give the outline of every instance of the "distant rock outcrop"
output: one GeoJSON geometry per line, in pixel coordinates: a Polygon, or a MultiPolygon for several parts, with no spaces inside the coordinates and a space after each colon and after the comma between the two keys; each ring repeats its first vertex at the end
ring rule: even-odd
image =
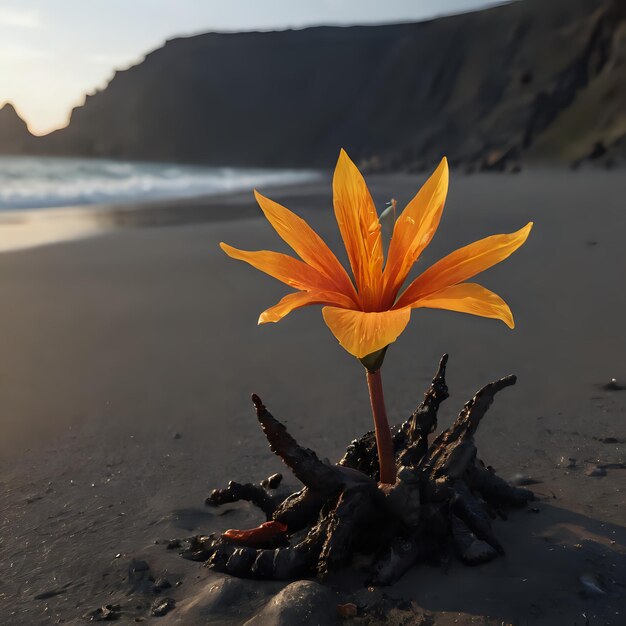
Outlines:
{"type": "Polygon", "coordinates": [[[622,0],[523,0],[487,10],[411,24],[351,27],[320,27],[277,32],[213,33],[172,40],[132,68],[118,72],[105,89],[87,98],[84,105],[74,110],[68,127],[37,140],[37,151],[52,154],[100,156],[244,166],[329,166],[341,146],[370,169],[423,169],[447,154],[452,162],[467,169],[515,170],[522,160],[559,160],[569,162],[623,158],[626,132],[626,3],[622,0]],[[598,144],[607,149],[598,157],[598,144]]]}
{"type": "Polygon", "coordinates": [[[20,117],[12,104],[6,103],[0,109],[0,154],[22,154],[31,150],[34,148],[34,138],[29,131],[26,124],[20,117]]]}

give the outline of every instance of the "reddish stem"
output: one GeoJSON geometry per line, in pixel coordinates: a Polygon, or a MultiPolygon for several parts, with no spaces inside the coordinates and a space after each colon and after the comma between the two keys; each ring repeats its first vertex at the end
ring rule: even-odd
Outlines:
{"type": "Polygon", "coordinates": [[[396,471],[393,442],[386,412],[380,370],[372,371],[366,369],[368,386],[375,428],[376,441],[377,447],[380,471],[380,482],[387,484],[394,484],[396,480],[396,471]]]}

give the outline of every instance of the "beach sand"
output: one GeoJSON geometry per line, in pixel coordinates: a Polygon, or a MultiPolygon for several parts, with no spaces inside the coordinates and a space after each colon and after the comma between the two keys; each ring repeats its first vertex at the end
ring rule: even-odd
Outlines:
{"type": "MultiPolygon", "coordinates": [[[[0,425],[0,621],[5,624],[71,623],[102,604],[121,603],[125,616],[145,616],[152,598],[129,592],[128,569],[131,558],[146,559],[153,571],[183,583],[169,591],[178,606],[164,621],[195,624],[194,603],[219,576],[180,557],[154,541],[260,523],[262,517],[247,505],[226,507],[227,512],[202,507],[208,492],[230,480],[255,481],[282,470],[289,485],[296,483],[269,450],[248,399],[255,391],[301,443],[336,461],[352,438],[372,428],[363,368],[341,348],[325,326],[318,306],[295,312],[279,324],[256,327],[257,315],[289,291],[285,286],[222,254],[220,240],[245,249],[286,249],[255,207],[251,195],[101,211],[99,236],[0,254],[0,425]]],[[[449,312],[414,310],[409,328],[390,349],[382,372],[391,421],[403,421],[419,402],[442,353],[449,352],[448,383],[452,394],[440,411],[440,427],[446,427],[479,386],[508,373],[518,374],[518,384],[498,396],[478,434],[479,455],[505,478],[521,473],[534,478],[538,502],[495,525],[507,555],[473,569],[452,560],[447,567],[417,566],[385,593],[410,600],[438,624],[624,624],[626,617],[625,469],[608,468],[605,476],[586,476],[587,465],[625,462],[626,392],[602,388],[612,377],[626,384],[624,199],[626,182],[622,172],[537,171],[511,175],[452,176],[449,199],[438,233],[418,264],[418,271],[454,248],[489,234],[514,231],[532,219],[536,223],[528,243],[510,259],[480,276],[480,282],[505,297],[516,317],[514,332],[499,322],[449,312]],[[590,575],[606,593],[595,597],[579,580],[590,575]]],[[[335,250],[339,250],[328,181],[266,192],[310,220],[335,250]]],[[[369,178],[378,206],[394,196],[402,207],[423,181],[423,176],[376,176],[369,178]]],[[[227,610],[234,623],[241,622],[281,584],[254,583],[254,590],[227,610]]],[[[349,589],[361,581],[347,574],[332,583],[349,589]]]]}

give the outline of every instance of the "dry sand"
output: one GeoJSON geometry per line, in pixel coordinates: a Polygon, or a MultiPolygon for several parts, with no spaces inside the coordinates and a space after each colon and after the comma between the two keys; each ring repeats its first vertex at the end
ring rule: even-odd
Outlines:
{"type": "MultiPolygon", "coordinates": [[[[287,291],[282,285],[225,256],[216,245],[222,240],[243,248],[283,248],[246,195],[129,211],[105,212],[108,232],[96,237],[0,255],[0,398],[2,434],[0,441],[0,622],[7,625],[71,622],[100,605],[119,601],[128,615],[145,615],[151,598],[129,593],[127,570],[131,558],[146,558],[153,571],[183,582],[169,594],[179,602],[172,616],[194,624],[189,606],[216,576],[196,563],[184,561],[155,540],[259,523],[259,514],[245,506],[230,506],[227,516],[201,506],[209,490],[232,479],[257,480],[282,468],[266,447],[250,405],[249,394],[255,390],[302,443],[336,460],[352,438],[371,428],[364,377],[358,363],[338,347],[316,307],[295,313],[279,324],[256,327],[257,315],[287,291]]],[[[450,352],[450,398],[441,409],[444,427],[479,386],[504,374],[517,373],[518,385],[499,396],[478,434],[480,455],[506,478],[521,472],[541,481],[532,487],[539,494],[538,512],[522,511],[495,525],[508,554],[476,569],[453,562],[448,568],[416,567],[386,593],[413,600],[439,624],[626,624],[626,555],[625,504],[626,469],[609,469],[603,478],[585,475],[586,463],[624,463],[626,393],[601,388],[612,377],[626,383],[624,172],[535,172],[509,176],[453,176],[449,200],[439,233],[419,264],[421,268],[458,246],[490,233],[512,231],[533,218],[536,226],[525,248],[479,279],[510,302],[518,325],[512,333],[501,323],[448,312],[414,310],[411,326],[388,353],[383,374],[392,421],[403,420],[419,401],[441,353],[450,352]],[[584,594],[580,576],[593,575],[607,593],[596,598],[584,594]],[[559,461],[575,457],[575,468],[559,461]]],[[[327,183],[273,190],[272,195],[308,218],[338,248],[327,183]]],[[[372,177],[371,189],[380,204],[394,195],[402,203],[420,186],[422,176],[372,177]]],[[[241,620],[255,602],[240,600],[241,620]]],[[[352,586],[354,576],[337,581],[337,585],[352,586]]],[[[277,588],[255,582],[265,594],[277,588]]]]}

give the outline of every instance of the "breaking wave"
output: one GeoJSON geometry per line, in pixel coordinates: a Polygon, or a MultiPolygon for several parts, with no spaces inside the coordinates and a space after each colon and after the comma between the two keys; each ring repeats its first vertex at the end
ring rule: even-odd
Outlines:
{"type": "Polygon", "coordinates": [[[0,210],[26,209],[142,201],[222,194],[271,184],[286,185],[315,180],[319,175],[311,170],[290,170],[193,166],[93,159],[42,157],[15,157],[1,156],[0,161],[0,210]]]}

